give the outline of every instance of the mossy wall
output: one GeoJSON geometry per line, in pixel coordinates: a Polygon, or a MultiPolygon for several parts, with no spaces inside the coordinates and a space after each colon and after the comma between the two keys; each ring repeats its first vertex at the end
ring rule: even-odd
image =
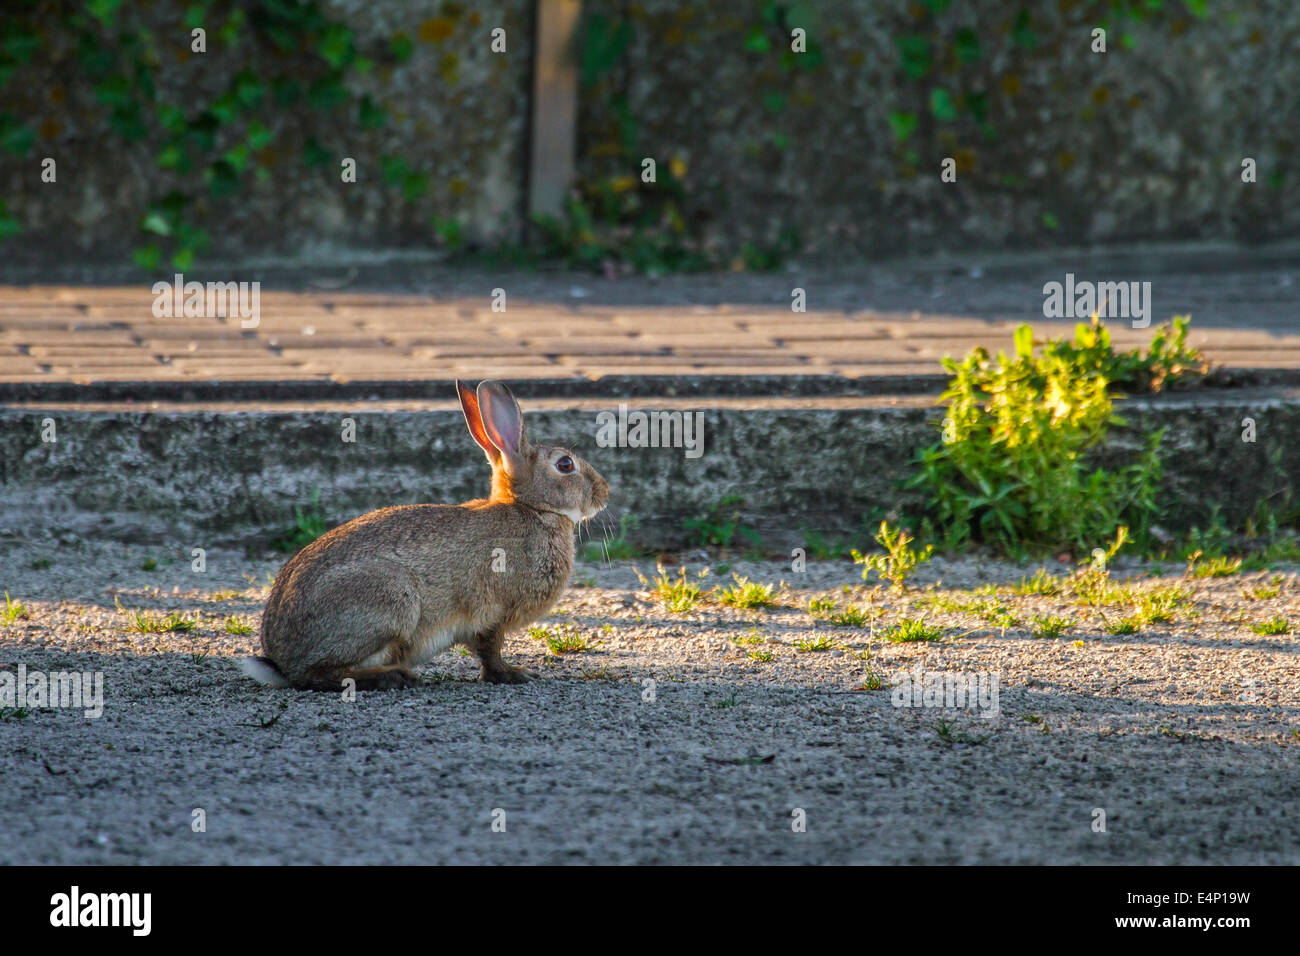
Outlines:
{"type": "MultiPolygon", "coordinates": [[[[1292,2],[1008,0],[839,0],[833,3],[588,1],[585,5],[578,167],[585,182],[624,188],[648,156],[681,190],[668,227],[725,250],[757,242],[789,253],[826,256],[1172,238],[1265,239],[1299,232],[1300,6],[1292,2]],[[1097,25],[1106,24],[1107,53],[1093,52],[1097,25]],[[790,50],[796,29],[806,30],[806,52],[790,50]],[[1245,159],[1254,160],[1256,182],[1242,182],[1245,159]],[[956,182],[941,180],[944,159],[951,159],[956,182]]],[[[526,0],[328,0],[319,4],[139,3],[16,3],[4,13],[0,68],[7,71],[0,122],[0,229],[7,257],[39,263],[53,255],[111,258],[152,242],[160,247],[164,269],[185,228],[203,231],[202,255],[502,243],[517,239],[523,221],[532,5],[526,0]],[[187,171],[177,168],[160,105],[180,109],[187,123],[214,108],[222,119],[187,171]],[[278,47],[266,11],[294,7],[288,32],[306,23],[297,51],[278,47]],[[219,105],[249,72],[263,93],[226,116],[219,105]],[[182,219],[148,218],[166,196],[190,196],[182,219]],[[195,7],[208,31],[207,53],[189,51],[195,7]],[[301,98],[282,105],[275,83],[283,75],[302,82],[301,98]],[[357,183],[340,182],[340,157],[357,160],[357,183]],[[40,178],[45,157],[57,159],[57,183],[40,178]],[[506,51],[491,51],[491,30],[506,30],[506,51]],[[338,88],[317,85],[339,68],[338,88]]]]}

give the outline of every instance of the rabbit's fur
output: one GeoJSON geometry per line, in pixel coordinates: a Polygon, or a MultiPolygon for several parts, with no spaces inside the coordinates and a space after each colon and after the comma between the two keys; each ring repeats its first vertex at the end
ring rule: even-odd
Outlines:
{"type": "Polygon", "coordinates": [[[505,635],[538,619],[548,611],[567,584],[574,558],[574,524],[597,514],[608,503],[608,483],[591,466],[564,448],[529,444],[517,402],[504,383],[484,381],[475,392],[456,382],[469,433],[484,451],[492,468],[491,497],[455,505],[427,504],[390,507],[367,513],[325,534],[289,560],[277,576],[261,622],[262,657],[243,661],[245,672],[266,683],[305,689],[340,690],[349,677],[359,690],[406,686],[417,680],[409,669],[457,643],[466,644],[481,661],[483,681],[515,684],[534,675],[506,664],[500,655],[505,635]]]}

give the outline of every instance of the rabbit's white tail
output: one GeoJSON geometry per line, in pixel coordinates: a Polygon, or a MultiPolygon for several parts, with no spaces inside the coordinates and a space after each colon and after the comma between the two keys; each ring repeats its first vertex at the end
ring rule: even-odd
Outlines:
{"type": "Polygon", "coordinates": [[[249,657],[240,659],[237,663],[241,671],[247,676],[252,678],[262,684],[277,687],[287,687],[291,685],[271,659],[263,657],[249,657]]]}

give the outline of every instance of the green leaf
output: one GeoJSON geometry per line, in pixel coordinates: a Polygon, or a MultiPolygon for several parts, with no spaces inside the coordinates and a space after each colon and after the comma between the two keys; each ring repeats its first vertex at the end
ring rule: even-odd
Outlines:
{"type": "Polygon", "coordinates": [[[195,29],[204,27],[208,17],[209,12],[206,4],[193,4],[186,9],[183,18],[184,26],[191,31],[195,29]]]}
{"type": "Polygon", "coordinates": [[[21,225],[15,217],[11,216],[8,212],[7,203],[0,199],[0,240],[11,238],[18,235],[23,231],[21,225]]]}
{"type": "Polygon", "coordinates": [[[265,87],[259,78],[250,70],[245,69],[236,76],[231,94],[244,109],[253,109],[260,105],[265,91],[265,87]]]}
{"type": "Polygon", "coordinates": [[[392,156],[383,156],[380,160],[381,169],[388,185],[398,185],[409,172],[406,161],[400,157],[392,156]]]}
{"type": "Polygon", "coordinates": [[[317,167],[330,163],[331,155],[314,139],[309,139],[304,143],[303,152],[304,163],[310,167],[317,167]]]}
{"type": "Polygon", "coordinates": [[[211,104],[208,111],[218,124],[228,124],[234,121],[239,113],[239,101],[232,90],[215,99],[211,104]]]}
{"type": "Polygon", "coordinates": [[[139,227],[144,231],[164,236],[170,236],[172,231],[170,224],[164,215],[155,210],[147,213],[143,218],[139,227]]]}
{"type": "Polygon", "coordinates": [[[1037,37],[1031,26],[1031,19],[1027,10],[1022,8],[1018,13],[1013,23],[1012,38],[1014,44],[1027,49],[1034,49],[1037,45],[1037,37]]]}
{"type": "Polygon", "coordinates": [[[233,46],[236,42],[246,19],[244,11],[237,8],[217,32],[217,39],[227,46],[233,46]]]}
{"type": "Polygon", "coordinates": [[[346,65],[352,57],[353,40],[351,31],[341,24],[331,24],[325,30],[318,43],[318,52],[332,67],[340,68],[346,65]]]}
{"type": "Polygon", "coordinates": [[[930,109],[937,119],[944,121],[952,121],[957,119],[958,114],[950,95],[945,89],[936,87],[930,93],[930,109]]]}
{"type": "Polygon", "coordinates": [[[86,9],[92,16],[96,18],[105,29],[111,29],[118,9],[121,5],[122,0],[87,0],[86,9]]]}
{"type": "Polygon", "coordinates": [[[1034,340],[1032,327],[1027,324],[1022,324],[1015,329],[1014,336],[1014,340],[1015,350],[1018,355],[1025,358],[1032,356],[1034,340]]]}
{"type": "Polygon", "coordinates": [[[223,159],[209,165],[204,174],[204,178],[213,196],[218,198],[229,196],[239,191],[239,183],[237,170],[228,159],[223,159]]]}
{"type": "Polygon", "coordinates": [[[161,251],[156,244],[150,244],[132,249],[132,257],[135,263],[143,269],[152,270],[157,268],[161,261],[161,251]]]}
{"type": "Polygon", "coordinates": [[[391,55],[399,63],[404,63],[410,59],[414,51],[414,44],[410,36],[403,31],[397,31],[392,36],[389,47],[391,55]]]}
{"type": "Polygon", "coordinates": [[[339,74],[336,72],[313,83],[308,92],[308,100],[312,107],[323,112],[331,111],[335,109],[348,99],[348,95],[339,74]]]}
{"type": "Polygon", "coordinates": [[[928,73],[931,66],[931,55],[929,39],[915,34],[896,38],[896,44],[901,56],[903,72],[912,79],[923,79],[928,73]]]}
{"type": "Polygon", "coordinates": [[[223,159],[227,163],[237,172],[241,172],[246,168],[249,157],[249,150],[246,144],[239,144],[226,151],[223,155],[223,159]]]}
{"type": "Polygon", "coordinates": [[[161,127],[174,136],[182,134],[187,130],[187,123],[184,110],[174,106],[163,104],[156,107],[156,115],[161,127]]]}
{"type": "Polygon", "coordinates": [[[259,151],[269,146],[273,138],[272,131],[256,120],[251,120],[247,127],[247,145],[250,151],[259,151]]]}
{"type": "Polygon", "coordinates": [[[41,37],[35,32],[25,32],[28,28],[20,24],[13,24],[10,28],[12,32],[8,32],[0,43],[0,47],[3,51],[5,57],[19,64],[28,63],[41,46],[41,37]]]}
{"type": "Polygon", "coordinates": [[[959,61],[963,65],[973,63],[979,60],[981,54],[978,36],[971,28],[962,28],[957,31],[954,38],[954,48],[959,61]]]}
{"type": "Polygon", "coordinates": [[[602,15],[593,13],[585,17],[585,28],[582,46],[581,83],[584,88],[590,87],[614,69],[623,56],[632,40],[633,34],[631,22],[621,19],[616,21],[602,15]]]}
{"type": "Polygon", "coordinates": [[[414,201],[426,195],[429,189],[429,177],[425,173],[411,172],[404,177],[402,183],[403,196],[408,201],[414,201]]]}
{"type": "Polygon", "coordinates": [[[369,95],[362,97],[359,103],[358,116],[360,126],[364,129],[380,129],[387,123],[387,112],[373,102],[369,95]]]}
{"type": "Polygon", "coordinates": [[[890,112],[887,117],[897,143],[904,143],[916,128],[918,121],[916,114],[909,112],[890,112]]]}
{"type": "Polygon", "coordinates": [[[0,145],[5,151],[18,156],[25,156],[35,145],[35,132],[28,127],[14,123],[4,116],[0,121],[0,145]]]}

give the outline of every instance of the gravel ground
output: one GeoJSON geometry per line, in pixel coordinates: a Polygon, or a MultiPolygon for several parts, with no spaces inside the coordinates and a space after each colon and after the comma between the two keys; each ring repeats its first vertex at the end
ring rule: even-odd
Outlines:
{"type": "MultiPolygon", "coordinates": [[[[1071,594],[1019,596],[1005,588],[1036,569],[970,559],[936,561],[919,571],[906,598],[868,591],[849,561],[811,561],[801,574],[778,562],[738,563],[729,570],[778,586],[775,608],[735,609],[711,600],[684,614],[668,613],[637,576],[655,574],[653,560],[581,566],[546,628],[587,641],[588,650],[556,655],[536,636],[512,636],[506,658],[539,671],[543,679],[521,687],[481,686],[472,660],[453,650],[422,670],[422,687],[357,697],[264,689],[237,673],[232,659],[255,651],[257,620],[281,557],[209,551],[204,575],[191,571],[188,549],[80,542],[5,541],[0,583],[27,613],[0,625],[0,671],[99,671],[104,675],[102,717],[69,708],[0,709],[0,861],[8,863],[1139,863],[1300,863],[1300,701],[1295,633],[1262,635],[1252,626],[1278,616],[1300,629],[1300,580],[1294,566],[1221,578],[1187,579],[1179,567],[1116,567],[1140,594],[1164,588],[1172,619],[1120,636],[1105,630],[1127,612],[1120,606],[1085,607],[1071,594]],[[912,670],[997,676],[997,708],[894,707],[893,680],[912,670]],[[814,596],[859,608],[875,619],[859,628],[812,619],[806,608],[814,596]],[[934,642],[894,643],[884,639],[894,622],[923,614],[945,634],[934,642]],[[140,633],[128,627],[137,609],[197,621],[189,632],[140,633]],[[1055,614],[1072,625],[1058,637],[1034,637],[1027,622],[1055,614]],[[226,633],[231,616],[252,626],[249,634],[226,633]]],[[[704,588],[731,580],[717,563],[704,588]]],[[[693,581],[705,564],[687,562],[693,581]]]]}

